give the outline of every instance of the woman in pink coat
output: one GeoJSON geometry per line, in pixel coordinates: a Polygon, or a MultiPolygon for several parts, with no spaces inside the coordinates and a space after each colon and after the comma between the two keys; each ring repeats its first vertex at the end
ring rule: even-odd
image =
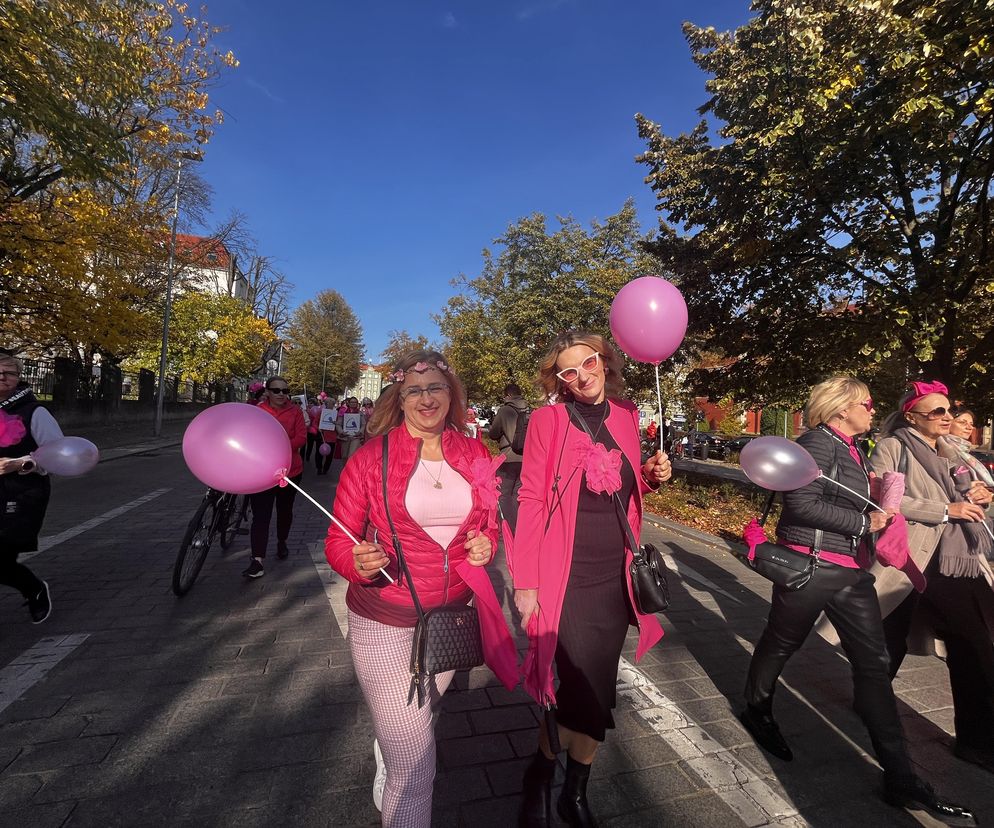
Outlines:
{"type": "MultiPolygon", "coordinates": [[[[639,626],[638,659],[663,636],[659,620],[636,611],[628,569],[633,555],[626,541],[626,520],[636,538],[640,535],[643,494],[671,477],[670,461],[660,452],[641,463],[638,411],[632,403],[622,400],[622,359],[604,337],[582,331],[559,335],[540,364],[540,382],[545,394],[564,401],[532,412],[524,448],[516,537],[510,564],[515,589],[514,600],[531,643],[524,667],[526,689],[550,712],[555,704],[556,737],[568,754],[566,780],[556,807],[560,816],[573,827],[595,825],[585,796],[590,767],[607,728],[614,728],[615,689],[620,653],[630,624],[639,626]],[[555,661],[560,682],[554,691],[551,662],[555,661]]],[[[539,750],[525,774],[520,825],[545,826],[551,824],[551,784],[556,762],[548,729],[539,728],[539,750]]]]}

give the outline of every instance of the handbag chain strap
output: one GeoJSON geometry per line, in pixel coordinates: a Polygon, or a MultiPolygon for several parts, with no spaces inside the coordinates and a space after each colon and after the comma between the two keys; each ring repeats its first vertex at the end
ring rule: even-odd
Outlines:
{"type": "MultiPolygon", "coordinates": [[[[617,492],[613,492],[613,496],[619,521],[626,533],[629,545],[635,558],[641,558],[642,554],[641,548],[635,537],[633,529],[628,518],[627,513],[617,492]]],[[[572,412],[575,419],[591,439],[594,443],[595,436],[574,406],[567,406],[572,412]]],[[[605,405],[610,406],[609,402],[605,401],[605,405]]]]}
{"type": "Polygon", "coordinates": [[[406,579],[408,588],[411,594],[419,618],[422,624],[426,623],[424,611],[417,594],[411,574],[403,552],[402,546],[390,512],[387,483],[388,469],[388,450],[389,434],[384,434],[382,440],[382,482],[384,507],[391,534],[392,543],[398,558],[403,575],[406,579]]]}

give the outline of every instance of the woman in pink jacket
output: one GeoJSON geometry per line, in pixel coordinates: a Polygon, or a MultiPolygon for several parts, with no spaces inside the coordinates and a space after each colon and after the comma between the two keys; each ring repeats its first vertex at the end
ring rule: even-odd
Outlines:
{"type": "MultiPolygon", "coordinates": [[[[419,599],[426,611],[447,604],[466,604],[477,594],[477,610],[489,598],[490,609],[504,623],[489,579],[481,568],[491,561],[496,542],[496,468],[483,444],[465,436],[465,399],[462,385],[437,351],[417,351],[403,358],[392,373],[393,382],[379,399],[367,432],[371,435],[342,470],[334,505],[335,517],[365,542],[355,545],[343,531],[333,524],[326,539],[326,556],[333,569],[351,582],[346,595],[349,627],[348,640],[356,674],[373,718],[377,767],[372,799],[382,813],[382,824],[394,828],[429,828],[435,767],[434,720],[441,698],[455,674],[451,671],[429,677],[424,687],[427,704],[409,703],[412,681],[409,665],[417,613],[408,583],[399,577],[398,559],[392,544],[387,504],[419,599]],[[386,449],[388,466],[385,503],[382,464],[386,449]],[[393,580],[382,577],[382,567],[393,580]]],[[[512,645],[505,626],[502,631],[510,652],[510,686],[517,679],[512,645]]],[[[492,651],[481,611],[484,653],[492,651]]]]}
{"type": "MultiPolygon", "coordinates": [[[[540,382],[545,393],[565,402],[535,410],[531,416],[524,446],[517,529],[510,564],[515,589],[514,600],[531,643],[525,665],[525,687],[548,711],[555,705],[556,737],[568,754],[566,778],[556,810],[572,826],[594,826],[586,796],[587,781],[597,748],[614,724],[612,714],[620,653],[630,624],[639,626],[638,659],[663,636],[657,618],[640,614],[635,607],[628,569],[633,557],[626,541],[626,520],[636,538],[640,535],[643,494],[671,477],[670,462],[661,452],[641,463],[637,408],[623,399],[622,358],[603,336],[586,332],[571,332],[558,336],[540,364],[540,382]],[[561,684],[553,691],[551,662],[555,661],[561,684]]],[[[551,784],[556,762],[547,728],[539,728],[539,750],[525,774],[520,824],[543,827],[551,824],[551,784]]]]}

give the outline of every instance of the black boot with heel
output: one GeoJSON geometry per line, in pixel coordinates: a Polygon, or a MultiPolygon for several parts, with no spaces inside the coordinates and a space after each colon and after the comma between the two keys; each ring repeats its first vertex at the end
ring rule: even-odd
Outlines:
{"type": "Polygon", "coordinates": [[[580,763],[571,757],[567,757],[566,776],[562,791],[557,803],[557,810],[560,817],[572,828],[596,828],[596,823],[589,809],[587,798],[587,787],[591,766],[580,763]]]}
{"type": "Polygon", "coordinates": [[[553,824],[551,812],[552,783],[556,767],[556,759],[548,759],[540,749],[525,772],[523,782],[523,797],[518,822],[519,828],[551,828],[553,824]]]}

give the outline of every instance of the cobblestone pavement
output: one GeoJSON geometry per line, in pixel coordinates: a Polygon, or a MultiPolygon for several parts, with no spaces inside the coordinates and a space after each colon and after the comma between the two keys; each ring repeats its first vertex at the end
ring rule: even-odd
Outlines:
{"type": "MultiPolygon", "coordinates": [[[[239,577],[247,556],[247,537],[240,537],[228,555],[213,549],[194,589],[180,600],[170,590],[171,569],[181,534],[204,489],[185,470],[177,447],[153,447],[102,465],[86,479],[58,480],[45,535],[50,545],[28,563],[51,584],[55,611],[45,626],[31,625],[17,595],[0,591],[0,812],[3,824],[33,826],[306,826],[379,824],[369,793],[373,772],[371,724],[353,674],[343,633],[343,582],[324,565],[320,544],[328,522],[299,496],[288,561],[268,557],[266,577],[251,582],[239,577]]],[[[617,725],[598,756],[589,793],[603,826],[915,825],[914,817],[883,805],[868,739],[851,707],[851,679],[845,658],[815,635],[791,661],[778,694],[777,715],[797,757],[792,764],[766,758],[734,719],[748,660],[768,612],[769,585],[740,564],[717,540],[680,534],[663,525],[647,528],[650,539],[669,545],[673,602],[664,620],[667,637],[635,667],[631,637],[620,674],[617,725]]],[[[509,693],[483,668],[458,675],[438,723],[439,757],[434,823],[439,826],[514,826],[523,767],[535,750],[536,710],[520,690],[509,693]]],[[[989,775],[950,756],[951,704],[945,666],[935,659],[909,658],[895,682],[915,762],[941,791],[974,807],[987,822],[994,818],[994,790],[989,775]]],[[[333,500],[334,477],[316,477],[308,465],[303,484],[321,503],[333,500]]],[[[506,605],[507,573],[499,566],[491,573],[506,605]]]]}

